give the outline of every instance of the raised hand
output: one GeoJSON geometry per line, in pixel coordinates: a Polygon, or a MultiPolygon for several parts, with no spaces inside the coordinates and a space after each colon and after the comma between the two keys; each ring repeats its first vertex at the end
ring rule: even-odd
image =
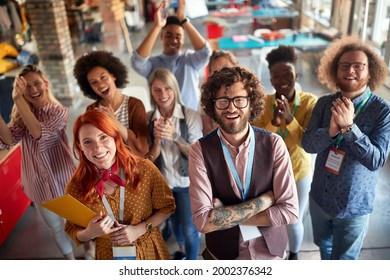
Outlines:
{"type": "Polygon", "coordinates": [[[96,107],[95,110],[105,113],[114,121],[118,120],[117,119],[117,118],[113,109],[111,105],[105,106],[100,105],[96,107]]]}
{"type": "Polygon", "coordinates": [[[179,20],[181,20],[185,19],[185,0],[178,0],[178,6],[177,10],[176,15],[179,20]]]}
{"type": "Polygon", "coordinates": [[[14,82],[12,96],[13,100],[15,101],[18,99],[23,97],[25,92],[27,91],[27,83],[24,77],[16,77],[14,82]]]}
{"type": "Polygon", "coordinates": [[[154,18],[154,22],[157,26],[161,27],[161,28],[165,26],[167,17],[168,15],[165,13],[164,15],[164,10],[166,6],[166,2],[165,0],[161,2],[156,11],[154,18]]]}

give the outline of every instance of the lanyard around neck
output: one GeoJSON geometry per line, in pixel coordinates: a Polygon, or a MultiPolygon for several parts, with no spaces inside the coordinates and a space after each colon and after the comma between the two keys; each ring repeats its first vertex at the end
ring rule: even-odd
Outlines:
{"type": "MultiPolygon", "coordinates": [[[[119,222],[121,223],[123,222],[124,212],[124,206],[125,188],[121,186],[120,187],[120,194],[119,213],[119,222]]],[[[103,193],[102,200],[103,204],[108,214],[113,221],[116,221],[116,219],[110,206],[105,195],[103,193]]],[[[121,168],[121,174],[122,176],[123,174],[123,172],[121,168]]]]}
{"type": "MultiPolygon", "coordinates": [[[[365,98],[359,104],[355,112],[355,116],[354,116],[353,120],[354,122],[356,118],[363,108],[367,102],[370,98],[372,94],[370,91],[365,98]]],[[[336,140],[336,147],[337,147],[341,144],[343,137],[344,136],[340,133],[339,133],[336,140]]]]}
{"type": "Polygon", "coordinates": [[[239,177],[237,170],[230,154],[227,147],[226,146],[223,142],[221,136],[220,129],[217,130],[218,137],[219,137],[225,158],[232,173],[235,181],[237,185],[240,189],[243,195],[243,200],[245,201],[247,197],[250,186],[252,171],[254,155],[255,141],[253,128],[251,126],[250,129],[250,136],[248,161],[245,178],[245,189],[239,177]]]}
{"type": "MultiPolygon", "coordinates": [[[[295,100],[291,113],[293,117],[294,117],[298,107],[299,107],[300,101],[300,95],[296,90],[295,95],[295,100]]],[[[277,132],[283,139],[283,140],[287,137],[288,133],[287,127],[283,133],[281,129],[278,126],[277,132]]],[[[274,108],[275,98],[276,94],[272,96],[272,105],[271,103],[272,109],[272,115],[274,115],[274,108]]]]}

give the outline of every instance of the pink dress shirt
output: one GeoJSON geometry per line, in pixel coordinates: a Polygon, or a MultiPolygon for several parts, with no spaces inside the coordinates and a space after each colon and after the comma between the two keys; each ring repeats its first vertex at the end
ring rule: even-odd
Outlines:
{"type": "MultiPolygon", "coordinates": [[[[275,204],[266,210],[265,210],[272,226],[277,226],[296,222],[298,215],[298,200],[292,167],[288,151],[282,138],[276,134],[272,134],[274,165],[274,175],[273,182],[274,188],[275,204]]],[[[190,191],[191,205],[194,224],[201,233],[210,211],[214,210],[212,199],[212,187],[209,181],[205,166],[200,143],[198,141],[191,146],[189,157],[190,191]]],[[[270,254],[266,245],[263,236],[244,242],[240,235],[239,259],[281,259],[278,257],[270,254]]],[[[222,134],[222,140],[228,148],[241,180],[245,175],[249,151],[249,133],[247,139],[237,149],[228,143],[222,134]]],[[[228,167],[231,185],[237,196],[242,197],[242,193],[235,181],[228,167]]],[[[256,172],[254,169],[252,176],[261,176],[261,171],[256,172]]]]}

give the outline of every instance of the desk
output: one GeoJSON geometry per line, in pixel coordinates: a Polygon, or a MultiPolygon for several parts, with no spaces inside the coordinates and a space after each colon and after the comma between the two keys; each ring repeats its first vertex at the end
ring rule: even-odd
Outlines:
{"type": "Polygon", "coordinates": [[[19,144],[8,150],[0,150],[0,182],[1,180],[0,189],[0,244],[2,244],[24,213],[27,208],[31,203],[30,199],[25,194],[22,189],[21,182],[21,148],[19,144]]]}
{"type": "Polygon", "coordinates": [[[273,47],[281,45],[289,45],[294,47],[304,52],[307,51],[318,51],[324,49],[329,45],[331,41],[317,35],[313,35],[311,36],[307,34],[297,34],[294,41],[293,36],[286,36],[285,38],[276,40],[272,40],[260,42],[248,39],[247,41],[239,42],[233,41],[232,37],[223,37],[218,39],[218,43],[219,49],[228,50],[238,50],[259,48],[268,47],[273,47]]]}
{"type": "Polygon", "coordinates": [[[221,6],[238,5],[242,5],[247,4],[248,1],[242,0],[228,0],[222,1],[218,0],[212,1],[214,0],[208,0],[210,1],[206,1],[206,5],[209,6],[221,6]]]}
{"type": "Polygon", "coordinates": [[[256,10],[246,9],[238,10],[233,12],[229,12],[217,11],[210,13],[210,16],[226,18],[226,19],[230,19],[253,18],[261,19],[274,18],[290,18],[298,16],[299,13],[297,11],[287,8],[282,8],[277,7],[273,8],[267,8],[256,10]]]}
{"type": "Polygon", "coordinates": [[[295,10],[290,8],[284,7],[269,7],[255,10],[249,7],[245,7],[241,9],[223,9],[219,11],[214,11],[209,14],[209,18],[217,18],[225,20],[228,23],[251,22],[256,26],[266,26],[272,30],[288,28],[296,28],[295,18],[300,14],[295,10]]]}
{"type": "Polygon", "coordinates": [[[296,11],[292,9],[286,8],[275,7],[273,8],[266,8],[257,10],[253,10],[252,9],[251,14],[253,18],[270,18],[268,17],[277,18],[286,18],[295,17],[299,15],[300,14],[296,11]]]}

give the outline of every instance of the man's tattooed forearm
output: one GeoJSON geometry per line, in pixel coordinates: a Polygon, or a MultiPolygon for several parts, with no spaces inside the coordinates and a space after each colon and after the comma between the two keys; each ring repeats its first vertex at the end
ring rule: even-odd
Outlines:
{"type": "Polygon", "coordinates": [[[266,205],[264,200],[263,199],[259,197],[257,200],[256,198],[254,202],[255,206],[255,212],[259,213],[260,212],[264,210],[264,206],[266,205]]]}
{"type": "Polygon", "coordinates": [[[219,230],[224,230],[240,224],[244,222],[253,216],[266,209],[264,200],[260,197],[240,204],[229,207],[223,207],[214,209],[213,214],[213,219],[209,222],[219,230]]]}
{"type": "Polygon", "coordinates": [[[248,204],[244,205],[238,206],[233,206],[232,209],[222,208],[218,208],[213,211],[214,215],[214,219],[210,222],[215,226],[220,230],[222,230],[230,228],[233,226],[238,225],[243,222],[250,218],[252,213],[254,209],[253,209],[252,205],[248,204]]]}

